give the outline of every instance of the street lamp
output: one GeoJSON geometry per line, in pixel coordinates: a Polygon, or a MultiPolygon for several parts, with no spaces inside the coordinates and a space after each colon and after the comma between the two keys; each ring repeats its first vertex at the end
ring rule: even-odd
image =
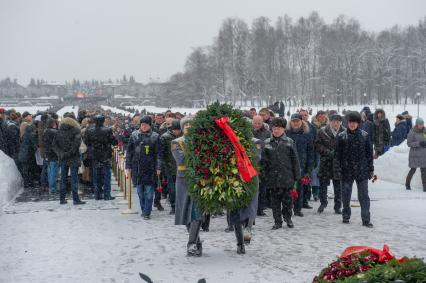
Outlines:
{"type": "Polygon", "coordinates": [[[364,98],[364,104],[367,104],[367,94],[365,93],[363,94],[364,98]]]}
{"type": "Polygon", "coordinates": [[[337,99],[338,109],[338,113],[340,113],[340,89],[337,89],[337,99]]]}
{"type": "Polygon", "coordinates": [[[293,96],[294,108],[294,112],[296,112],[296,96],[293,96]]]}
{"type": "Polygon", "coordinates": [[[420,97],[421,95],[419,91],[416,95],[417,95],[417,102],[418,106],[417,109],[418,107],[417,115],[418,119],[420,116],[419,115],[419,111],[420,97]]]}
{"type": "Polygon", "coordinates": [[[325,108],[325,96],[326,95],[322,94],[322,101],[323,111],[325,108]]]}

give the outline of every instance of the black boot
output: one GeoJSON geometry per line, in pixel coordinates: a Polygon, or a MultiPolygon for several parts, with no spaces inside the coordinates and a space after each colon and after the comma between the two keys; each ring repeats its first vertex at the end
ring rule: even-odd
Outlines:
{"type": "Polygon", "coordinates": [[[241,223],[239,223],[234,225],[235,229],[235,233],[237,241],[237,254],[245,254],[244,236],[242,227],[241,223]]]}
{"type": "Polygon", "coordinates": [[[318,213],[322,213],[326,207],[326,205],[322,204],[321,204],[318,209],[317,211],[318,213]]]}
{"type": "Polygon", "coordinates": [[[160,211],[164,211],[164,209],[160,202],[156,202],[158,203],[155,203],[155,207],[160,211]]]}
{"type": "Polygon", "coordinates": [[[284,220],[286,223],[288,228],[294,228],[294,225],[291,219],[292,218],[284,218],[284,220]]]}
{"type": "Polygon", "coordinates": [[[209,213],[208,215],[204,215],[201,227],[204,232],[209,232],[210,220],[211,217],[209,213]]]}
{"type": "Polygon", "coordinates": [[[306,209],[312,209],[313,207],[308,204],[310,203],[305,202],[307,203],[304,203],[302,207],[306,209]]]}
{"type": "Polygon", "coordinates": [[[201,225],[201,221],[193,221],[190,223],[189,230],[189,238],[187,246],[187,255],[190,256],[194,256],[198,257],[202,255],[201,240],[200,242],[199,234],[201,225]]]}
{"type": "Polygon", "coordinates": [[[82,200],[78,199],[72,202],[74,203],[72,204],[77,205],[82,205],[86,203],[85,201],[80,201],[82,200]]]}
{"type": "Polygon", "coordinates": [[[227,222],[228,226],[225,230],[226,234],[227,233],[234,231],[234,227],[235,226],[231,225],[230,214],[231,213],[227,212],[227,222]]]}
{"type": "Polygon", "coordinates": [[[232,226],[228,226],[225,230],[226,234],[227,233],[234,231],[234,227],[232,226]]]}
{"type": "Polygon", "coordinates": [[[272,228],[272,230],[276,230],[282,228],[282,223],[275,223],[272,228]]]}
{"type": "Polygon", "coordinates": [[[175,207],[172,207],[169,213],[169,215],[175,215],[175,207]]]}
{"type": "Polygon", "coordinates": [[[373,228],[373,224],[371,222],[367,221],[363,221],[363,224],[362,225],[368,228],[373,228]]]}

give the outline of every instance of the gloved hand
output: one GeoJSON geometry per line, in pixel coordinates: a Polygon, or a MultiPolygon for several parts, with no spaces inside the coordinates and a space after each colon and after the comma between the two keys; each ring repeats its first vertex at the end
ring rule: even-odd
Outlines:
{"type": "Polygon", "coordinates": [[[419,142],[419,145],[422,147],[426,147],[426,140],[423,140],[419,142]]]}

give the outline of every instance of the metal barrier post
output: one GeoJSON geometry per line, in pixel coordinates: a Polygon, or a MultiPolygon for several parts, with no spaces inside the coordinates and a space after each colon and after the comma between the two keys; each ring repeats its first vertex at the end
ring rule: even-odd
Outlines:
{"type": "Polygon", "coordinates": [[[126,180],[128,177],[128,194],[127,192],[128,198],[127,197],[128,204],[128,208],[120,213],[125,215],[128,214],[137,214],[138,212],[133,210],[132,207],[132,182],[131,173],[130,171],[126,177],[125,175],[126,180]]]}
{"type": "Polygon", "coordinates": [[[119,192],[114,196],[119,197],[124,197],[123,188],[123,177],[122,172],[124,168],[123,167],[123,161],[122,157],[120,153],[118,153],[118,167],[117,165],[118,172],[117,174],[118,178],[118,182],[119,192]]]}

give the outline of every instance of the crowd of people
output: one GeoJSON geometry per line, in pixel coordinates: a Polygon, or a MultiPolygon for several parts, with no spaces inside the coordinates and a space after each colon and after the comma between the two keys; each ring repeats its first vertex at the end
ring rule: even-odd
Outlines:
{"type": "MultiPolygon", "coordinates": [[[[189,233],[188,255],[200,256],[202,252],[199,230],[209,231],[210,215],[204,215],[189,196],[185,179],[185,136],[191,126],[191,117],[169,111],[162,113],[136,113],[131,116],[114,113],[92,106],[79,111],[77,116],[72,112],[64,114],[61,121],[56,113],[43,112],[33,115],[0,108],[0,149],[14,160],[23,178],[25,190],[39,190],[51,194],[59,194],[60,204],[67,204],[66,194],[70,190],[74,206],[84,204],[78,193],[79,182],[92,188],[95,200],[112,200],[111,187],[112,147],[117,145],[126,152],[125,168],[132,174],[132,183],[137,189],[142,217],[149,221],[153,207],[163,212],[162,197],[170,203],[170,215],[175,215],[175,224],[186,225],[189,233]],[[56,183],[60,175],[59,189],[56,183]]],[[[374,159],[386,153],[391,146],[397,146],[405,140],[410,148],[409,159],[410,170],[406,180],[406,189],[411,190],[410,180],[418,167],[421,171],[423,189],[426,193],[426,132],[423,120],[417,117],[414,126],[411,116],[406,112],[397,115],[393,132],[383,109],[377,109],[373,114],[368,106],[359,111],[347,111],[341,115],[335,111],[319,111],[311,117],[312,110],[300,109],[285,118],[283,108],[277,116],[270,108],[251,109],[242,113],[252,123],[254,140],[259,146],[260,172],[256,200],[251,203],[251,213],[245,221],[233,221],[235,213],[228,212],[228,225],[226,232],[235,231],[239,253],[244,253],[244,240],[249,241],[254,218],[267,216],[264,210],[271,208],[274,221],[273,230],[282,228],[284,220],[287,227],[294,228],[292,217],[304,217],[303,210],[314,209],[309,202],[320,201],[317,213],[322,214],[328,205],[328,188],[332,183],[334,199],[333,207],[334,213],[341,215],[343,223],[350,224],[351,210],[350,205],[353,183],[356,182],[361,211],[362,225],[371,228],[370,201],[367,182],[374,177],[374,159]],[[241,222],[247,233],[243,236],[241,222]]]]}

